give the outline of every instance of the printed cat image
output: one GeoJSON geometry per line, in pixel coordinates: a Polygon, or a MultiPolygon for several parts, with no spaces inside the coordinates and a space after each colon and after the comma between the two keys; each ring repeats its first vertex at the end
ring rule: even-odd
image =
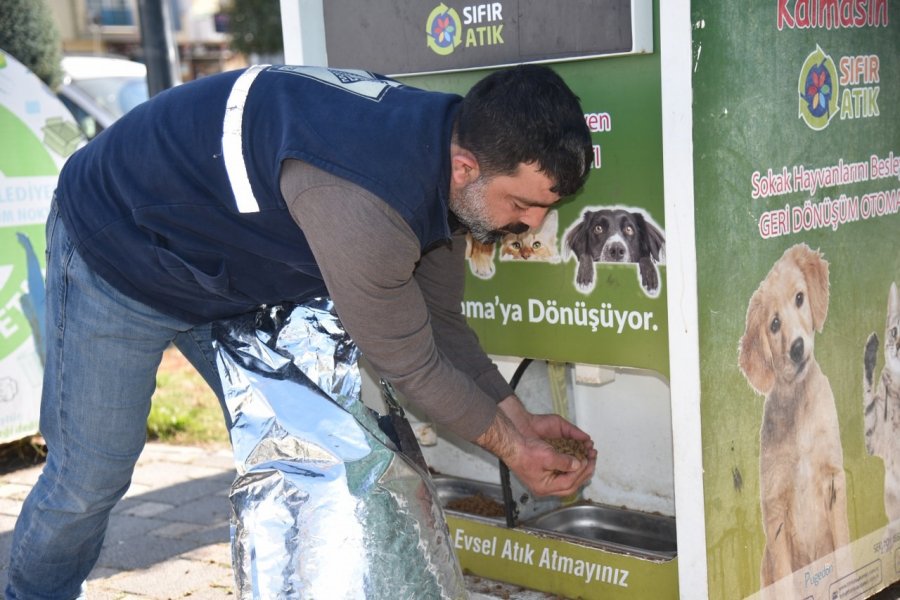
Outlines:
{"type": "Polygon", "coordinates": [[[520,234],[507,234],[500,242],[500,260],[504,261],[519,260],[524,260],[559,263],[559,253],[557,247],[558,216],[556,211],[550,211],[547,215],[539,228],[520,234]]]}
{"type": "Polygon", "coordinates": [[[875,332],[870,335],[865,347],[863,389],[865,437],[866,448],[869,454],[882,458],[885,467],[884,498],[885,511],[890,521],[900,520],[900,294],[896,283],[892,283],[889,293],[884,348],[885,353],[884,366],[880,378],[877,382],[873,379],[878,350],[878,337],[875,332]]]}

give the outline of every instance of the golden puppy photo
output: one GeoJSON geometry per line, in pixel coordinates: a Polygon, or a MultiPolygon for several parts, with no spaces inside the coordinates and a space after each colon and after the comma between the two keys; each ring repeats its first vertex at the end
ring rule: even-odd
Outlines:
{"type": "MultiPolygon", "coordinates": [[[[832,390],[814,355],[815,334],[823,329],[829,305],[829,267],[821,254],[804,244],[797,244],[788,249],[774,265],[751,297],[746,316],[746,328],[739,345],[739,366],[750,385],[759,394],[765,396],[760,434],[760,485],[762,517],[766,542],[761,565],[761,588],[765,587],[848,544],[849,538],[845,476],[838,418],[832,390]]],[[[837,576],[841,569],[834,567],[831,572],[837,576]]]]}

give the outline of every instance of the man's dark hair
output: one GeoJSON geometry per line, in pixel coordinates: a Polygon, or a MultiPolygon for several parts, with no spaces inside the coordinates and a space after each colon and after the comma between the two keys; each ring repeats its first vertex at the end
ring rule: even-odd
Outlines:
{"type": "Polygon", "coordinates": [[[554,181],[553,191],[563,197],[572,195],[584,185],[592,159],[591,137],[577,97],[557,74],[548,67],[536,65],[521,65],[495,72],[476,83],[466,95],[462,103],[455,123],[455,140],[458,145],[473,153],[486,176],[513,174],[521,163],[536,163],[540,171],[554,181]]]}

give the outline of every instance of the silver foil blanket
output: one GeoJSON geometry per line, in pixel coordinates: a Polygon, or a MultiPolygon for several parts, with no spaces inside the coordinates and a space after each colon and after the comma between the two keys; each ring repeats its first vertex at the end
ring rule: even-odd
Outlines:
{"type": "Polygon", "coordinates": [[[400,452],[378,426],[378,415],[360,400],[361,379],[357,366],[358,350],[342,327],[329,299],[318,299],[305,305],[277,307],[216,324],[217,361],[232,426],[230,433],[238,472],[230,493],[232,508],[232,557],[237,589],[241,599],[466,599],[463,575],[451,547],[449,532],[429,476],[400,452]]]}

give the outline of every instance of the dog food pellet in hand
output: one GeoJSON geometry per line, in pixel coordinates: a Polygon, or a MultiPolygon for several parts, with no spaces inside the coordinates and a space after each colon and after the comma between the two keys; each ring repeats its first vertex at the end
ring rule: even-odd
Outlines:
{"type": "Polygon", "coordinates": [[[546,440],[557,451],[574,457],[582,461],[587,459],[587,451],[583,442],[569,438],[555,438],[546,440]]]}

